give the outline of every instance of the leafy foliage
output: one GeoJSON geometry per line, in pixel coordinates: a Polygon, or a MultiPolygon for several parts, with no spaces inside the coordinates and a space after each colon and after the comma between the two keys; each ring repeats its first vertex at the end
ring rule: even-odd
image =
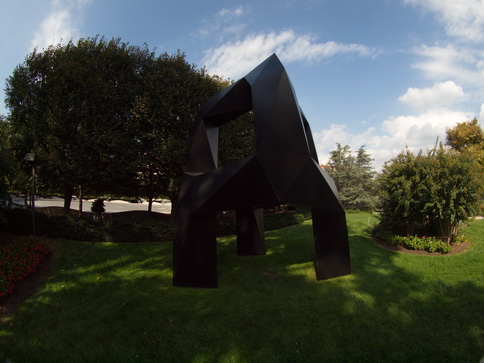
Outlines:
{"type": "Polygon", "coordinates": [[[448,243],[457,235],[459,224],[478,212],[480,195],[482,186],[482,170],[475,168],[474,159],[467,154],[460,153],[445,149],[441,143],[425,155],[421,151],[417,156],[407,150],[385,164],[383,171],[379,179],[382,205],[382,224],[398,235],[409,235],[427,233],[438,236],[448,243]]]}
{"type": "Polygon", "coordinates": [[[478,121],[475,117],[474,119],[466,122],[459,123],[453,128],[447,129],[446,136],[446,144],[456,151],[463,152],[467,151],[475,155],[480,165],[484,167],[484,132],[480,126],[478,121]]]}
{"type": "Polygon", "coordinates": [[[331,151],[330,159],[325,169],[333,179],[338,190],[340,198],[345,209],[368,211],[374,210],[377,202],[375,173],[372,169],[371,164],[372,160],[369,154],[365,151],[363,146],[353,155],[348,145],[342,147],[338,142],[336,150],[331,151]]]}
{"type": "Polygon", "coordinates": [[[131,47],[117,39],[108,41],[97,38],[81,39],[75,45],[72,41],[67,44],[51,46],[41,52],[34,50],[26,58],[23,64],[19,65],[7,81],[6,96],[7,106],[10,110],[9,120],[11,127],[12,145],[18,160],[22,160],[26,152],[35,151],[39,180],[48,188],[63,191],[68,205],[75,186],[81,185],[98,192],[126,185],[126,180],[135,180],[133,170],[126,166],[133,163],[135,141],[132,136],[131,109],[140,80],[137,59],[147,52],[143,48],[131,47]]]}
{"type": "MultiPolygon", "coordinates": [[[[150,242],[169,241],[173,240],[173,223],[168,220],[159,220],[154,213],[151,217],[125,218],[117,217],[115,214],[103,221],[90,219],[86,214],[85,218],[68,215],[62,215],[48,216],[43,213],[35,212],[37,234],[53,238],[95,242],[99,241],[116,242],[150,242]]],[[[0,222],[0,232],[22,235],[27,235],[32,233],[31,227],[32,217],[31,211],[24,209],[10,209],[0,208],[0,214],[4,220],[3,226],[0,222]]],[[[269,214],[264,215],[265,230],[273,230],[300,223],[310,218],[310,213],[302,211],[285,213],[269,214]]],[[[217,222],[217,236],[224,236],[236,233],[235,218],[219,218],[217,222]]]]}
{"type": "Polygon", "coordinates": [[[11,179],[14,169],[13,156],[8,146],[8,124],[5,120],[3,116],[0,115],[0,204],[8,204],[10,199],[8,189],[9,179],[11,179]]]}
{"type": "Polygon", "coordinates": [[[219,141],[218,166],[222,166],[244,158],[252,154],[255,154],[255,135],[253,113],[249,112],[232,121],[225,124],[220,127],[219,141]]]}
{"type": "Polygon", "coordinates": [[[372,231],[373,236],[376,238],[397,246],[403,246],[409,249],[416,250],[424,250],[429,252],[448,253],[452,251],[452,246],[435,237],[417,236],[399,236],[388,232],[383,229],[377,227],[372,231]]]}
{"type": "Polygon", "coordinates": [[[91,210],[93,213],[100,214],[104,212],[105,212],[105,208],[104,199],[102,198],[98,198],[92,202],[91,210]]]}
{"type": "Polygon", "coordinates": [[[132,111],[136,121],[137,159],[137,167],[139,179],[143,187],[143,195],[147,196],[150,202],[156,196],[164,195],[170,198],[174,203],[178,194],[179,185],[186,156],[187,141],[192,120],[205,100],[221,89],[221,83],[208,75],[204,69],[198,69],[193,65],[186,62],[184,54],[179,52],[173,55],[162,54],[156,58],[153,53],[142,59],[141,77],[143,82],[139,92],[136,96],[132,111]]]}
{"type": "MultiPolygon", "coordinates": [[[[12,149],[20,166],[26,152],[36,152],[38,183],[42,190],[64,194],[65,209],[68,213],[72,195],[76,192],[99,196],[107,194],[134,197],[146,197],[150,202],[157,197],[169,197],[175,204],[186,156],[187,142],[192,121],[203,103],[228,83],[216,76],[209,76],[205,70],[187,62],[183,53],[157,55],[146,47],[131,46],[118,39],[107,40],[102,36],[51,46],[43,51],[33,50],[7,80],[6,103],[9,110],[9,131],[12,149]]],[[[229,162],[241,155],[247,156],[254,146],[252,120],[249,113],[236,122],[227,124],[221,135],[222,162],[229,162]]]]}

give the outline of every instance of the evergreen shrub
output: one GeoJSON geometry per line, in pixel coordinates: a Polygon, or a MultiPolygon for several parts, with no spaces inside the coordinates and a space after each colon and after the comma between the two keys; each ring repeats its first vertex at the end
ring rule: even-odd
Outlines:
{"type": "MultiPolygon", "coordinates": [[[[37,234],[53,238],[86,241],[141,242],[173,241],[173,222],[154,218],[146,218],[120,219],[111,217],[104,221],[97,221],[85,219],[69,215],[60,215],[48,216],[43,213],[35,212],[37,234]]],[[[32,215],[30,210],[19,208],[2,210],[5,222],[2,230],[12,234],[25,235],[32,234],[32,215]]],[[[264,215],[264,230],[270,230],[278,229],[303,222],[311,217],[309,211],[298,211],[285,213],[269,214],[264,215]]],[[[219,218],[217,222],[217,236],[224,236],[236,233],[236,225],[235,218],[219,218]]],[[[0,231],[2,227],[0,223],[0,231]]]]}

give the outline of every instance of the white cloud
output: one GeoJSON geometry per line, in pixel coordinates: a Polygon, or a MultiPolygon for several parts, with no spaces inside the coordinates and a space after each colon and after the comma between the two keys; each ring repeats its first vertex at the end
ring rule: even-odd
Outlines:
{"type": "Polygon", "coordinates": [[[484,2],[481,0],[404,0],[406,3],[421,7],[429,11],[434,12],[438,20],[443,24],[447,34],[462,40],[474,42],[480,42],[484,41],[484,2]]]}
{"type": "Polygon", "coordinates": [[[58,10],[50,13],[48,17],[43,20],[38,31],[35,32],[34,38],[32,41],[32,46],[35,47],[45,48],[50,45],[61,41],[62,40],[69,40],[72,38],[75,31],[71,25],[71,17],[68,11],[58,10]]]}
{"type": "Polygon", "coordinates": [[[380,126],[369,128],[359,133],[352,133],[345,125],[331,125],[329,129],[313,133],[314,139],[320,160],[323,165],[328,162],[330,151],[336,149],[335,144],[350,145],[352,150],[357,150],[360,146],[365,145],[365,149],[374,160],[373,166],[376,170],[380,170],[384,162],[390,160],[407,147],[412,151],[426,150],[433,147],[437,138],[441,141],[445,141],[446,129],[454,126],[458,123],[472,119],[476,115],[471,113],[445,110],[436,110],[427,112],[414,116],[409,115],[405,116],[392,117],[382,122],[380,126]]]}
{"type": "Polygon", "coordinates": [[[448,81],[444,82],[439,82],[428,88],[409,88],[405,94],[399,97],[399,101],[415,109],[422,110],[428,110],[452,105],[455,101],[464,96],[464,92],[463,89],[452,81],[448,81]]]}
{"type": "Polygon", "coordinates": [[[250,8],[246,6],[238,6],[233,8],[223,8],[210,18],[203,21],[204,25],[196,31],[196,35],[204,37],[214,35],[220,39],[218,40],[222,40],[229,35],[239,35],[245,27],[245,24],[236,21],[236,19],[240,18],[250,12],[250,8]]]}
{"type": "Polygon", "coordinates": [[[440,40],[433,45],[423,45],[413,50],[421,59],[413,64],[412,67],[421,71],[426,78],[436,82],[451,80],[463,87],[466,91],[465,101],[472,103],[473,108],[481,104],[484,97],[484,60],[484,49],[481,45],[484,41],[484,0],[403,0],[408,4],[422,8],[432,13],[443,26],[446,34],[452,38],[450,40],[443,35],[440,40]]]}
{"type": "Polygon", "coordinates": [[[41,22],[40,27],[35,33],[32,42],[32,47],[46,48],[50,45],[62,42],[66,42],[78,36],[78,28],[83,8],[91,3],[91,0],[53,0],[51,3],[51,11],[43,21],[41,22]]]}
{"type": "Polygon", "coordinates": [[[484,121],[484,102],[482,105],[481,103],[479,118],[479,120],[484,121]]]}
{"type": "Polygon", "coordinates": [[[446,128],[454,125],[458,122],[461,122],[470,119],[473,115],[469,113],[455,111],[441,110],[436,110],[423,113],[416,116],[400,116],[388,119],[383,122],[380,129],[397,142],[401,144],[403,143],[413,149],[425,148],[431,146],[436,137],[445,137],[445,132],[446,128]]]}
{"type": "Polygon", "coordinates": [[[298,61],[302,60],[307,61],[318,61],[332,57],[341,54],[351,54],[362,57],[370,57],[378,54],[375,50],[359,44],[344,44],[331,41],[324,43],[317,43],[313,37],[309,35],[298,35],[292,30],[277,32],[253,34],[247,36],[242,40],[235,41],[226,43],[216,48],[207,50],[204,58],[202,62],[211,73],[234,79],[243,75],[273,53],[277,53],[280,59],[287,62],[298,61]]]}
{"type": "Polygon", "coordinates": [[[232,9],[222,8],[217,14],[218,17],[227,18],[235,18],[244,15],[245,11],[244,7],[240,6],[238,6],[232,9]]]}
{"type": "Polygon", "coordinates": [[[412,67],[421,70],[427,78],[436,80],[449,79],[453,79],[462,84],[479,85],[484,81],[484,65],[482,61],[484,55],[484,51],[480,49],[475,49],[450,45],[444,47],[438,46],[428,46],[424,45],[414,50],[416,54],[424,58],[424,60],[413,64],[412,67]]]}

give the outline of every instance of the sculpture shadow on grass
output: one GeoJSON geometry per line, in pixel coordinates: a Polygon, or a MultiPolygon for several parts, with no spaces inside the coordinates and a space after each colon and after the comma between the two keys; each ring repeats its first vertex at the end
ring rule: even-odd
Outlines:
{"type": "Polygon", "coordinates": [[[186,168],[175,213],[175,235],[173,255],[173,285],[185,287],[217,287],[216,211],[236,210],[237,228],[237,254],[242,255],[256,255],[265,254],[263,219],[262,208],[282,203],[311,206],[316,259],[315,263],[316,275],[318,280],[350,274],[350,262],[346,218],[333,180],[319,165],[316,150],[309,125],[297,101],[292,85],[284,68],[277,56],[273,54],[243,78],[216,94],[205,103],[195,120],[190,136],[186,168]],[[255,154],[222,167],[218,167],[218,146],[219,126],[253,110],[256,146],[255,154]]]}

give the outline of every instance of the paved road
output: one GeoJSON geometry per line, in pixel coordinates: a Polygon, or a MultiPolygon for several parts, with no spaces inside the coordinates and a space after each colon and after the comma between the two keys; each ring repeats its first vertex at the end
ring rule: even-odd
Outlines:
{"type": "MultiPolygon", "coordinates": [[[[131,203],[119,200],[104,201],[106,212],[111,213],[127,211],[148,211],[148,202],[138,203],[131,203]]],[[[64,198],[53,197],[55,198],[36,198],[35,203],[35,207],[45,207],[54,206],[63,207],[64,203],[64,198]]],[[[154,202],[152,208],[153,211],[167,214],[171,214],[171,203],[167,200],[162,203],[158,202],[154,202]]],[[[90,211],[93,200],[83,200],[83,211],[90,211]]],[[[79,199],[73,199],[71,203],[71,209],[79,209],[79,199]]],[[[23,205],[24,200],[20,198],[12,198],[14,203],[23,205]]]]}

